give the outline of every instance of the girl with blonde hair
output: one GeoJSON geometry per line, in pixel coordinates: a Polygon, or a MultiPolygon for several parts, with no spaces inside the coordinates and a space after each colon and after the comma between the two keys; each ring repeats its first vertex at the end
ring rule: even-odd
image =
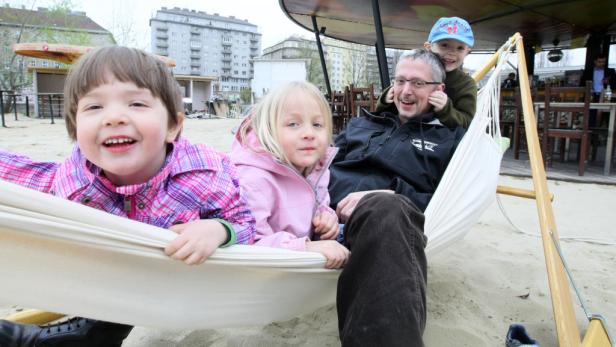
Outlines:
{"type": "Polygon", "coordinates": [[[338,219],[335,212],[329,206],[330,199],[328,194],[329,166],[337,150],[331,146],[332,130],[332,118],[328,103],[316,87],[306,82],[290,82],[268,93],[251,111],[237,132],[230,155],[237,168],[241,187],[256,221],[255,245],[284,248],[293,250],[319,252],[327,258],[327,268],[338,268],[344,265],[350,252],[336,241],[339,231],[338,219]]]}

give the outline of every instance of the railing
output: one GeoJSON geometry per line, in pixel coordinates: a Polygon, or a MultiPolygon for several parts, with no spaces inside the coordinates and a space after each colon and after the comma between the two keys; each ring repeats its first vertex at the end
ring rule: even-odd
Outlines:
{"type": "Polygon", "coordinates": [[[29,109],[29,97],[20,94],[16,94],[12,91],[0,90],[0,103],[1,125],[2,127],[6,127],[5,116],[5,112],[9,111],[10,113],[12,103],[12,109],[14,113],[14,117],[17,122],[18,119],[18,110],[17,97],[25,97],[25,106],[24,106],[27,118],[30,114],[29,109]]]}
{"type": "Polygon", "coordinates": [[[64,110],[64,97],[63,93],[37,93],[38,118],[51,118],[51,124],[55,124],[54,118],[61,118],[64,110]]]}

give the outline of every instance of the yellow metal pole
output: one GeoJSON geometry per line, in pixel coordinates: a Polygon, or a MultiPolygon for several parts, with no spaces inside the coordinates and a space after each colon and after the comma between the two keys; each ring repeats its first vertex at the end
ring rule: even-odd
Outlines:
{"type": "Polygon", "coordinates": [[[501,48],[493,54],[483,66],[482,68],[474,72],[473,76],[472,77],[475,81],[476,82],[480,81],[497,63],[502,48],[501,48]]]}
{"type": "Polygon", "coordinates": [[[580,333],[576,323],[569,283],[564,268],[552,239],[552,234],[557,243],[558,237],[549,192],[547,185],[545,170],[540,149],[532,100],[524,52],[523,41],[520,35],[516,33],[519,38],[516,43],[518,59],[519,80],[527,142],[534,188],[536,195],[537,206],[550,290],[557,334],[560,347],[581,346],[580,333]]]}

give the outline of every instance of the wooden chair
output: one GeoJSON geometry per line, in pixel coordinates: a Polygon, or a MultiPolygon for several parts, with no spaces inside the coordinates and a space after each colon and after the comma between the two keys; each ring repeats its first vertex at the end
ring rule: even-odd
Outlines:
{"type": "Polygon", "coordinates": [[[545,111],[543,119],[543,127],[542,150],[546,164],[551,164],[554,144],[556,139],[560,140],[560,152],[561,160],[564,161],[565,145],[566,140],[579,140],[580,144],[578,154],[578,174],[583,177],[588,160],[589,144],[589,138],[591,133],[588,128],[589,112],[591,97],[591,84],[587,82],[585,87],[551,87],[546,84],[545,95],[545,111]],[[565,103],[565,105],[555,105],[556,102],[565,103]],[[569,115],[570,119],[563,119],[569,115]],[[569,104],[576,103],[581,106],[569,104]]]}
{"type": "Polygon", "coordinates": [[[502,136],[508,137],[512,137],[514,134],[514,128],[515,122],[519,108],[519,106],[516,101],[516,95],[520,94],[518,88],[515,89],[501,89],[500,95],[499,112],[499,119],[500,129],[502,136]]]}
{"type": "Polygon", "coordinates": [[[345,127],[347,122],[350,117],[349,108],[349,88],[346,86],[344,91],[333,91],[331,101],[330,103],[332,111],[333,123],[333,133],[339,133],[345,127]]]}
{"type": "MultiPolygon", "coordinates": [[[[514,91],[517,108],[518,111],[515,113],[515,117],[513,129],[513,142],[514,158],[518,160],[521,152],[527,152],[527,146],[525,132],[525,128],[522,109],[521,97],[519,87],[515,87],[514,91]]],[[[537,114],[537,124],[538,134],[541,135],[542,122],[539,114],[537,114]]],[[[538,93],[536,87],[531,90],[531,98],[533,101],[538,99],[538,93]]]]}
{"type": "Polygon", "coordinates": [[[349,88],[349,100],[350,98],[349,107],[349,112],[351,116],[355,116],[359,115],[359,109],[364,108],[371,112],[375,111],[376,104],[375,106],[374,87],[372,83],[367,87],[363,88],[355,87],[352,83],[349,88]]]}

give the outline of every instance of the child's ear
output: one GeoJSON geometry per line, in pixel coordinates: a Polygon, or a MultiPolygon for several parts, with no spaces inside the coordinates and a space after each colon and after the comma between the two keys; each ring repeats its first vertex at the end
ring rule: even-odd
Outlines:
{"type": "Polygon", "coordinates": [[[430,50],[432,46],[430,42],[426,41],[423,46],[425,47],[423,48],[430,50]]]}
{"type": "Polygon", "coordinates": [[[171,143],[175,141],[178,137],[183,127],[184,115],[181,111],[177,113],[176,123],[174,126],[169,128],[168,130],[166,139],[167,143],[171,143]]]}

